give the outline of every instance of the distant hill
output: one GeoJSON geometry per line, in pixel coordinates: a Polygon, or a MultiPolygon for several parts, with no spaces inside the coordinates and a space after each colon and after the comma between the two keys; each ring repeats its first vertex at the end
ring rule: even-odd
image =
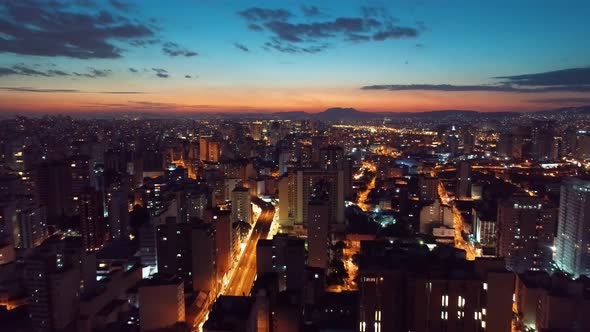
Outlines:
{"type": "Polygon", "coordinates": [[[384,116],[378,113],[362,112],[357,110],[353,108],[331,108],[319,113],[313,114],[313,118],[324,121],[354,120],[368,120],[382,117],[384,116]]]}

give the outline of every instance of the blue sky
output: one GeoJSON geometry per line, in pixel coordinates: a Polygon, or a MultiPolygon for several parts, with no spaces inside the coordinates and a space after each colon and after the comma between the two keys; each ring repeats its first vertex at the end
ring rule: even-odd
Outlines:
{"type": "Polygon", "coordinates": [[[115,111],[154,107],[201,111],[214,110],[301,110],[320,111],[323,107],[348,106],[371,110],[421,110],[451,108],[474,108],[484,110],[521,110],[590,103],[588,71],[590,48],[587,38],[590,29],[586,22],[590,7],[587,1],[356,1],[211,1],[189,0],[168,1],[80,0],[24,0],[0,2],[0,109],[58,111],[62,108],[90,110],[101,103],[115,111]],[[515,75],[535,75],[550,72],[551,78],[539,84],[537,75],[515,81],[515,75]],[[544,91],[521,90],[543,87],[544,91]]]}

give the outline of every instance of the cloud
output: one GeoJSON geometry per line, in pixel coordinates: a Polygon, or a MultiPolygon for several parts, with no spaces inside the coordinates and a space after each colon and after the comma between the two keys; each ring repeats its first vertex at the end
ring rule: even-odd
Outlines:
{"type": "Polygon", "coordinates": [[[43,89],[24,87],[0,87],[0,90],[6,91],[21,92],[26,92],[45,93],[79,93],[82,91],[75,89],[43,89]]]}
{"type": "Polygon", "coordinates": [[[178,44],[171,42],[166,42],[163,46],[162,50],[166,54],[173,57],[180,56],[191,57],[196,56],[199,54],[197,52],[189,50],[185,48],[180,47],[178,44]]]}
{"type": "Polygon", "coordinates": [[[338,17],[330,19],[314,20],[308,20],[314,18],[320,14],[319,9],[313,6],[308,7],[302,6],[302,11],[307,20],[302,21],[290,12],[284,9],[269,9],[254,7],[239,12],[240,16],[246,20],[248,29],[270,35],[268,40],[264,44],[264,49],[273,50],[285,53],[317,53],[329,48],[332,40],[358,43],[373,41],[379,42],[392,39],[415,38],[419,36],[421,30],[417,27],[398,25],[398,19],[393,17],[382,7],[363,7],[359,16],[347,17],[338,17]]]}
{"type": "Polygon", "coordinates": [[[102,91],[96,92],[90,91],[86,91],[75,89],[49,89],[43,88],[21,87],[0,87],[0,90],[5,91],[19,92],[40,93],[86,93],[109,94],[142,94],[145,92],[135,91],[102,91]]]}
{"type": "Polygon", "coordinates": [[[363,90],[375,90],[398,91],[411,91],[415,90],[428,91],[455,92],[487,91],[492,92],[534,93],[559,92],[590,92],[590,86],[566,86],[544,87],[535,88],[529,87],[521,87],[510,85],[463,85],[441,84],[409,84],[405,85],[401,84],[394,84],[392,85],[373,85],[360,87],[363,90]]]}
{"type": "Polygon", "coordinates": [[[160,68],[152,68],[152,72],[153,70],[155,72],[157,77],[162,78],[166,78],[170,77],[167,70],[160,68]]]}
{"type": "Polygon", "coordinates": [[[189,79],[193,77],[190,75],[184,75],[186,76],[184,77],[189,79]]]}
{"type": "Polygon", "coordinates": [[[102,12],[97,15],[87,11],[72,11],[71,3],[56,1],[30,0],[21,0],[17,1],[3,1],[0,5],[0,30],[6,38],[0,38],[0,53],[11,53],[25,55],[54,57],[59,56],[82,59],[101,58],[117,58],[122,56],[123,50],[116,45],[127,44],[134,40],[152,36],[154,33],[148,25],[138,22],[131,22],[125,18],[111,15],[106,12],[102,12]]]}
{"type": "Polygon", "coordinates": [[[234,43],[234,46],[238,49],[245,52],[250,52],[250,49],[246,46],[242,44],[238,43],[234,43]]]}
{"type": "Polygon", "coordinates": [[[383,31],[376,32],[373,36],[373,40],[379,41],[383,41],[389,39],[412,38],[418,36],[418,30],[414,28],[406,27],[393,27],[383,31]]]}
{"type": "Polygon", "coordinates": [[[80,77],[94,78],[105,77],[109,76],[112,72],[112,71],[108,69],[104,70],[94,69],[96,68],[91,68],[90,67],[89,72],[83,73],[73,72],[74,75],[80,77]]]}
{"type": "Polygon", "coordinates": [[[127,69],[129,70],[129,71],[133,73],[138,73],[139,71],[140,70],[131,67],[127,69]]]}
{"type": "Polygon", "coordinates": [[[245,10],[239,12],[238,14],[245,19],[251,21],[257,21],[280,20],[285,20],[289,19],[292,15],[288,10],[282,9],[268,9],[256,7],[252,7],[245,10]]]}
{"type": "Polygon", "coordinates": [[[110,0],[110,2],[111,6],[121,11],[128,11],[133,8],[132,4],[118,0],[110,0]]]}
{"type": "Polygon", "coordinates": [[[141,47],[144,48],[147,46],[157,44],[161,42],[159,39],[135,39],[137,40],[130,41],[130,45],[137,47],[141,47]]]}
{"type": "Polygon", "coordinates": [[[110,74],[112,70],[101,70],[93,68],[90,68],[89,72],[83,73],[79,73],[75,72],[71,73],[61,70],[53,68],[48,70],[42,69],[40,65],[26,65],[22,63],[11,66],[13,67],[0,67],[0,77],[13,75],[17,76],[48,77],[59,77],[72,76],[94,78],[100,77],[104,77],[110,74]]]}
{"type": "MultiPolygon", "coordinates": [[[[496,92],[529,93],[564,92],[584,93],[590,91],[590,67],[583,67],[581,68],[572,68],[554,71],[519,75],[501,76],[492,77],[498,81],[494,84],[482,85],[463,85],[441,84],[405,84],[373,85],[361,87],[364,90],[378,90],[401,91],[417,90],[450,92],[457,91],[487,91],[496,92]]],[[[544,99],[547,101],[556,99],[544,99]]]]}
{"type": "Polygon", "coordinates": [[[584,67],[582,68],[573,68],[553,71],[529,74],[506,76],[500,76],[494,78],[499,79],[509,83],[517,84],[523,86],[569,86],[590,85],[590,67],[584,67]]]}
{"type": "Polygon", "coordinates": [[[556,104],[590,104],[590,97],[564,97],[562,98],[545,98],[531,99],[527,101],[533,103],[556,104]]]}
{"type": "Polygon", "coordinates": [[[137,91],[100,91],[102,92],[97,92],[95,93],[106,94],[145,94],[145,92],[137,91]]]}
{"type": "Polygon", "coordinates": [[[301,10],[305,16],[310,17],[318,16],[321,15],[321,12],[318,7],[314,6],[310,6],[302,5],[301,8],[301,10]]]}
{"type": "Polygon", "coordinates": [[[253,23],[248,24],[248,30],[259,32],[265,30],[260,25],[253,23]]]}
{"type": "Polygon", "coordinates": [[[0,77],[5,76],[13,75],[17,75],[20,73],[16,70],[11,68],[4,67],[0,67],[0,77]]]}
{"type": "Polygon", "coordinates": [[[283,53],[297,54],[298,53],[306,53],[311,54],[318,53],[325,50],[325,49],[329,48],[329,44],[315,45],[304,47],[299,46],[292,44],[284,44],[277,40],[273,40],[264,44],[263,49],[268,50],[274,50],[283,53]]]}

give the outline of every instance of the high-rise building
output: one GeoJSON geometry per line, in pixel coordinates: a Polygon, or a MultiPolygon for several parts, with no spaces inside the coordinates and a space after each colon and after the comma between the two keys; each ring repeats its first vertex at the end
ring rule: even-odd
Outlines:
{"type": "Polygon", "coordinates": [[[81,274],[80,262],[79,258],[81,254],[71,254],[74,250],[82,251],[81,246],[70,247],[68,242],[56,238],[50,238],[25,258],[24,281],[28,296],[28,309],[32,332],[59,331],[73,327],[78,316],[78,304],[82,285],[81,281],[83,278],[81,274]]]}
{"type": "Polygon", "coordinates": [[[263,137],[262,122],[257,121],[255,122],[250,123],[249,128],[250,126],[250,134],[253,140],[257,141],[262,140],[263,137]]]}
{"type": "Polygon", "coordinates": [[[590,131],[586,130],[579,130],[576,132],[575,149],[574,154],[577,159],[582,160],[590,160],[590,131]]]}
{"type": "Polygon", "coordinates": [[[551,275],[545,272],[529,272],[517,275],[515,289],[515,311],[519,317],[518,321],[524,330],[539,331],[572,331],[581,330],[590,325],[590,301],[584,291],[590,286],[588,278],[580,278],[573,280],[562,274],[558,273],[551,275]]]}
{"type": "Polygon", "coordinates": [[[216,141],[211,137],[204,136],[199,138],[199,159],[202,161],[215,162],[219,161],[221,151],[219,142],[216,141]]]}
{"type": "Polygon", "coordinates": [[[301,226],[306,227],[308,214],[308,203],[313,198],[314,190],[320,182],[324,183],[323,187],[326,188],[327,199],[330,207],[330,226],[335,227],[344,223],[344,190],[343,171],[334,170],[326,171],[306,169],[290,169],[286,177],[281,179],[279,185],[279,221],[282,227],[286,227],[301,226]]]}
{"type": "Polygon", "coordinates": [[[227,332],[232,331],[255,332],[261,331],[257,326],[257,312],[254,298],[241,296],[220,296],[215,302],[210,313],[207,320],[203,326],[203,332],[227,332]]]}
{"type": "Polygon", "coordinates": [[[208,144],[208,161],[213,162],[218,162],[221,155],[221,147],[219,142],[215,141],[210,141],[208,144]]]}
{"type": "Polygon", "coordinates": [[[457,198],[462,200],[471,198],[471,187],[472,181],[471,177],[472,177],[471,165],[469,161],[460,161],[457,166],[457,183],[456,194],[457,198]]]}
{"type": "Polygon", "coordinates": [[[261,276],[273,272],[277,273],[279,277],[279,289],[284,290],[289,290],[300,291],[303,289],[305,270],[306,256],[305,243],[303,240],[289,236],[285,234],[280,234],[275,236],[272,240],[259,240],[256,249],[256,255],[257,275],[261,276]]]}
{"type": "Polygon", "coordinates": [[[308,248],[308,265],[314,267],[325,269],[327,268],[329,259],[330,238],[330,222],[331,218],[330,213],[330,208],[328,202],[324,201],[313,201],[309,203],[308,210],[308,234],[307,238],[308,248]]]}
{"type": "Polygon", "coordinates": [[[435,201],[438,197],[438,191],[439,179],[435,177],[424,176],[420,176],[418,181],[419,189],[419,198],[421,201],[430,202],[435,201]]]}
{"type": "Polygon", "coordinates": [[[14,244],[16,248],[33,248],[41,244],[45,240],[48,235],[45,212],[45,207],[41,206],[27,205],[29,206],[22,207],[17,210],[16,221],[14,228],[15,241],[14,244]]]}
{"type": "Polygon", "coordinates": [[[231,218],[232,224],[239,221],[251,224],[252,222],[252,209],[251,202],[250,193],[249,189],[241,185],[239,185],[232,190],[231,198],[232,202],[231,218]]]}
{"type": "Polygon", "coordinates": [[[205,216],[204,218],[205,222],[212,224],[215,230],[216,258],[217,274],[219,278],[223,277],[230,269],[232,261],[233,237],[232,226],[230,214],[230,211],[217,209],[209,209],[205,211],[205,216]]]}
{"type": "Polygon", "coordinates": [[[323,170],[340,170],[343,168],[344,156],[344,151],[342,147],[333,145],[325,146],[320,149],[320,168],[323,170]]]}
{"type": "Polygon", "coordinates": [[[529,270],[536,271],[549,269],[553,253],[552,249],[557,219],[557,209],[548,205],[540,197],[520,196],[514,196],[499,203],[497,216],[498,234],[498,247],[499,255],[505,258],[507,270],[519,273],[529,270]]]}
{"type": "Polygon", "coordinates": [[[364,240],[361,244],[361,259],[358,274],[358,283],[360,298],[358,331],[365,332],[406,332],[449,331],[460,332],[483,331],[510,331],[512,316],[512,301],[514,286],[514,274],[505,270],[503,261],[495,259],[478,259],[474,261],[467,261],[463,258],[454,258],[447,248],[436,248],[431,252],[394,249],[384,250],[390,244],[373,244],[364,240]],[[367,250],[368,245],[376,248],[367,250]]]}
{"type": "Polygon", "coordinates": [[[79,214],[80,210],[81,195],[83,195],[88,187],[91,185],[90,180],[90,166],[89,157],[80,155],[75,155],[68,160],[69,164],[69,168],[71,176],[72,196],[72,205],[74,210],[73,214],[79,214]]]}
{"type": "Polygon", "coordinates": [[[108,219],[110,228],[109,230],[111,238],[114,239],[128,238],[130,233],[129,214],[128,193],[120,189],[112,190],[108,195],[108,219]]]}
{"type": "Polygon", "coordinates": [[[169,328],[175,324],[186,321],[185,307],[184,288],[183,279],[179,277],[162,275],[156,275],[154,278],[145,280],[140,283],[138,290],[140,331],[151,331],[161,329],[169,328]]]}
{"type": "Polygon", "coordinates": [[[210,137],[200,137],[199,140],[199,159],[202,161],[208,161],[209,152],[208,149],[208,144],[210,137]]]}
{"type": "Polygon", "coordinates": [[[61,162],[53,162],[51,163],[43,163],[38,166],[35,175],[35,180],[36,194],[39,204],[46,207],[47,217],[49,223],[55,223],[62,216],[72,214],[72,188],[71,175],[66,164],[61,162]]]}
{"type": "Polygon", "coordinates": [[[585,275],[590,277],[590,179],[586,178],[568,178],[562,183],[561,190],[559,210],[557,236],[555,242],[555,250],[553,258],[558,267],[564,271],[575,276],[585,275]]]}
{"type": "Polygon", "coordinates": [[[87,251],[95,251],[100,249],[104,244],[108,235],[104,218],[104,213],[102,207],[100,193],[89,187],[85,191],[78,196],[77,205],[79,207],[80,229],[84,246],[87,251]]]}
{"type": "Polygon", "coordinates": [[[216,280],[216,273],[215,258],[216,254],[215,239],[215,233],[213,225],[194,220],[189,223],[176,223],[175,218],[169,218],[166,223],[157,226],[157,239],[156,239],[158,272],[177,275],[183,278],[186,288],[190,290],[207,292],[213,290],[216,280]]]}
{"type": "Polygon", "coordinates": [[[555,131],[556,123],[553,121],[548,121],[538,120],[533,123],[531,134],[531,137],[533,145],[533,158],[538,161],[546,161],[555,160],[557,157],[557,141],[555,138],[555,131]]]}

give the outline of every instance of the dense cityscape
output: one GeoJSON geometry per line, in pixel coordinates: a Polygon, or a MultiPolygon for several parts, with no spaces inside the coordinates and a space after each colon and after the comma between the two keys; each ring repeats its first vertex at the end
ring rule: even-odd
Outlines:
{"type": "Polygon", "coordinates": [[[589,326],[590,255],[590,178],[587,174],[590,157],[590,119],[584,109],[572,109],[558,113],[539,112],[517,115],[447,112],[430,121],[432,114],[369,120],[352,119],[366,114],[349,110],[329,110],[341,120],[289,119],[224,120],[126,118],[109,120],[83,120],[65,116],[19,117],[0,122],[2,144],[0,289],[3,327],[16,331],[372,331],[582,331],[589,326]]]}
{"type": "Polygon", "coordinates": [[[154,0],[0,0],[0,332],[590,332],[590,132],[589,1],[357,0],[238,1],[154,0]]]}

